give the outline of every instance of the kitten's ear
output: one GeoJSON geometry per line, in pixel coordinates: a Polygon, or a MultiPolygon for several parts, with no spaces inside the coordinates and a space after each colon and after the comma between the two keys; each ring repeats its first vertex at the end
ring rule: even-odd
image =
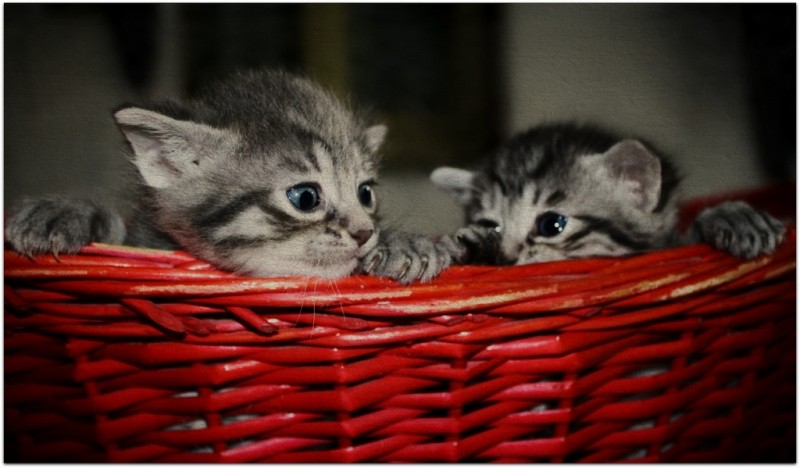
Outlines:
{"type": "Polygon", "coordinates": [[[387,126],[383,125],[374,125],[366,129],[364,133],[365,141],[367,148],[371,153],[376,153],[379,148],[382,144],[388,131],[387,126]]]}
{"type": "Polygon", "coordinates": [[[433,183],[439,187],[451,193],[460,205],[466,205],[470,202],[472,185],[475,174],[470,171],[462,169],[450,167],[439,167],[430,173],[430,178],[433,183]]]}
{"type": "Polygon", "coordinates": [[[211,163],[214,157],[230,148],[232,136],[229,132],[194,122],[174,119],[154,111],[133,107],[126,107],[115,112],[114,117],[118,126],[132,147],[134,154],[134,164],[141,174],[146,184],[154,188],[164,188],[174,184],[180,180],[200,174],[207,164],[211,163]]]}
{"type": "Polygon", "coordinates": [[[635,140],[624,140],[616,144],[601,156],[604,165],[613,182],[617,184],[618,189],[624,197],[629,199],[637,208],[643,211],[650,212],[657,206],[660,197],[661,187],[661,160],[640,142],[635,140]]]}

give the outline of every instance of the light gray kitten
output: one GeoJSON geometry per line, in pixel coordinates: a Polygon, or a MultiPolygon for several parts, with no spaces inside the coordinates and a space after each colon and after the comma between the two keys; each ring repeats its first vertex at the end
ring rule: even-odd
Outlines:
{"type": "MultiPolygon", "coordinates": [[[[417,243],[432,242],[403,232],[381,232],[376,221],[375,183],[378,169],[378,151],[386,133],[386,126],[370,124],[313,82],[284,72],[262,70],[236,74],[205,89],[196,99],[139,106],[123,105],[114,112],[115,121],[129,144],[138,178],[135,213],[126,226],[121,215],[111,208],[91,200],[50,197],[26,200],[10,209],[5,230],[7,243],[14,249],[25,254],[75,252],[90,242],[119,243],[160,248],[181,248],[225,270],[253,276],[297,275],[336,278],[360,271],[361,259],[377,246],[410,250],[417,243]]],[[[379,275],[409,281],[424,276],[415,271],[413,275],[401,264],[387,264],[375,270],[379,275]]],[[[438,269],[449,264],[449,256],[441,254],[438,269]]]]}
{"type": "Polygon", "coordinates": [[[433,182],[453,194],[465,210],[467,225],[456,235],[464,248],[454,260],[461,263],[523,264],[574,258],[623,255],[699,241],[744,258],[750,258],[772,252],[782,240],[784,227],[777,219],[742,202],[729,202],[704,210],[695,220],[688,238],[680,235],[676,230],[679,203],[677,174],[668,161],[639,140],[624,139],[593,127],[570,124],[553,124],[536,127],[515,136],[474,171],[446,167],[435,170],[431,175],[433,182]]]}

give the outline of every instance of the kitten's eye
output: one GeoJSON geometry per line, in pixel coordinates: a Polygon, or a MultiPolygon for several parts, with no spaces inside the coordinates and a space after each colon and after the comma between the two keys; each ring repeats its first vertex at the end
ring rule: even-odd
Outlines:
{"type": "Polygon", "coordinates": [[[546,212],[538,217],[536,223],[538,235],[544,237],[554,237],[560,234],[565,228],[567,224],[567,218],[559,213],[553,212],[546,212]]]}
{"type": "Polygon", "coordinates": [[[358,197],[361,204],[366,207],[370,207],[373,205],[375,197],[374,196],[374,192],[372,186],[368,183],[362,183],[358,188],[358,197]]]}
{"type": "Polygon", "coordinates": [[[313,186],[308,184],[302,184],[293,187],[287,190],[286,194],[290,202],[300,211],[310,211],[319,205],[319,197],[317,189],[313,186]]]}
{"type": "Polygon", "coordinates": [[[500,232],[500,228],[499,224],[495,221],[489,219],[483,218],[476,220],[476,225],[489,229],[493,229],[497,231],[498,232],[500,232]]]}

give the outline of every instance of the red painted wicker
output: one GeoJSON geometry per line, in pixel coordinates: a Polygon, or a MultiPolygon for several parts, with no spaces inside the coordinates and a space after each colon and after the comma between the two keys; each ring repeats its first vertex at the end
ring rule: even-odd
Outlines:
{"type": "Polygon", "coordinates": [[[795,461],[795,229],[790,222],[788,238],[775,255],[744,262],[702,246],[692,246],[621,259],[597,259],[512,267],[453,267],[433,283],[403,286],[375,278],[353,277],[334,282],[291,278],[267,279],[240,278],[216,270],[182,253],[93,245],[76,256],[40,257],[33,261],[5,253],[5,409],[6,461],[236,462],[485,461],[520,462],[572,461],[599,462],[622,460],[699,462],[795,461]]]}

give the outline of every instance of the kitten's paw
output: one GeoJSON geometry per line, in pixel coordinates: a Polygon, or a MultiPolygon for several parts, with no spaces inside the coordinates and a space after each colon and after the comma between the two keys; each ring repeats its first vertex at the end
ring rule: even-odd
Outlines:
{"type": "Polygon", "coordinates": [[[74,254],[84,246],[92,242],[122,243],[125,235],[125,229],[123,221],[116,213],[89,200],[73,199],[50,198],[28,199],[17,204],[10,209],[6,222],[5,234],[7,243],[16,251],[30,257],[44,253],[53,253],[57,258],[60,253],[74,254]]]}
{"type": "Polygon", "coordinates": [[[500,234],[496,228],[492,228],[471,224],[458,230],[456,234],[457,241],[464,247],[462,255],[455,260],[459,263],[470,263],[493,264],[499,263],[500,240],[500,234]]]}
{"type": "Polygon", "coordinates": [[[706,209],[699,214],[692,227],[693,240],[707,243],[720,250],[726,251],[740,258],[751,259],[761,255],[773,253],[783,240],[785,229],[784,224],[763,211],[755,209],[746,203],[740,201],[728,202],[706,209]]]}
{"type": "Polygon", "coordinates": [[[362,268],[363,272],[374,276],[387,277],[405,284],[417,281],[428,281],[436,277],[443,270],[452,264],[452,258],[460,252],[460,246],[447,237],[437,240],[425,236],[396,231],[381,232],[378,245],[366,255],[362,262],[362,268]]]}

